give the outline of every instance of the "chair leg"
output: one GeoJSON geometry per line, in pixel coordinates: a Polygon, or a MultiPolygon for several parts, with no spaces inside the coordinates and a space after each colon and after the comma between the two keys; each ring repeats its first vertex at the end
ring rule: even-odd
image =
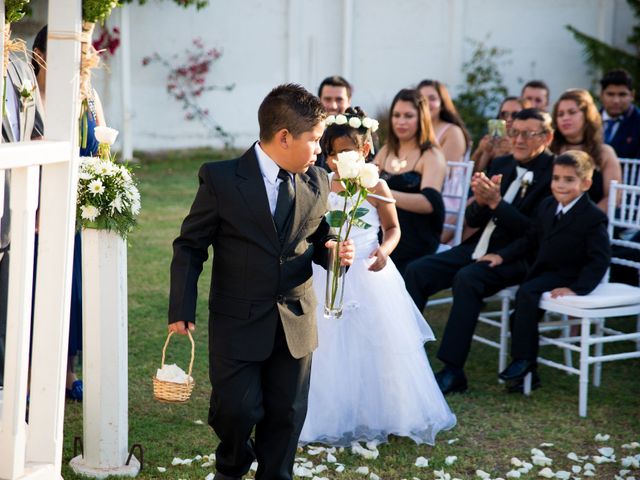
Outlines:
{"type": "MultiPolygon", "coordinates": [[[[594,364],[593,375],[593,382],[594,386],[599,387],[601,382],[602,362],[599,361],[594,364]]],[[[598,339],[604,336],[603,331],[605,319],[597,319],[596,322],[594,336],[598,339]]],[[[596,343],[594,347],[594,357],[599,358],[603,355],[603,343],[596,343]]]]}
{"type": "MultiPolygon", "coordinates": [[[[501,316],[500,337],[499,342],[500,346],[499,353],[499,363],[498,372],[503,372],[507,365],[509,328],[509,318],[510,300],[507,296],[502,299],[501,312],[501,316]]],[[[503,379],[498,382],[504,383],[503,379]]]]}
{"type": "Polygon", "coordinates": [[[532,389],[531,387],[532,383],[532,373],[530,372],[528,373],[527,373],[523,380],[523,392],[525,396],[530,396],[532,389]]]}
{"type": "Polygon", "coordinates": [[[587,401],[589,377],[589,361],[590,345],[589,341],[590,325],[590,319],[586,318],[582,318],[581,323],[580,357],[579,393],[579,417],[587,417],[587,401]]]}
{"type": "MultiPolygon", "coordinates": [[[[564,349],[564,355],[565,365],[570,368],[573,368],[573,362],[572,351],[568,349],[564,349]]],[[[562,328],[562,333],[565,338],[571,336],[571,326],[568,325],[562,328]]],[[[566,314],[562,314],[562,321],[568,321],[568,317],[566,314]]],[[[567,375],[571,375],[571,372],[566,371],[567,375]]]]}

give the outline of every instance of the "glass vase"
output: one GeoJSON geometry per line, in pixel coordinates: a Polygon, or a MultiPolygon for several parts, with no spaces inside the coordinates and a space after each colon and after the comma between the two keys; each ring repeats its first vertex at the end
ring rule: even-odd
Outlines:
{"type": "Polygon", "coordinates": [[[336,242],[335,246],[329,249],[327,271],[325,295],[324,308],[324,317],[337,319],[341,318],[343,311],[343,299],[345,280],[346,267],[341,265],[339,254],[339,242],[336,242]]]}

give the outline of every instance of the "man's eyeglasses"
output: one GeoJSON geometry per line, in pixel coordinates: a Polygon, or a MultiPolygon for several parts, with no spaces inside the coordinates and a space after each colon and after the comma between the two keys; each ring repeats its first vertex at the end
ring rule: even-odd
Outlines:
{"type": "Polygon", "coordinates": [[[547,133],[543,131],[536,132],[530,131],[523,130],[525,131],[518,130],[513,128],[507,131],[507,135],[511,138],[516,138],[521,135],[524,140],[529,140],[537,136],[547,133]]]}
{"type": "Polygon", "coordinates": [[[511,111],[500,111],[498,115],[498,118],[504,120],[510,120],[508,119],[514,120],[519,112],[511,111]]]}

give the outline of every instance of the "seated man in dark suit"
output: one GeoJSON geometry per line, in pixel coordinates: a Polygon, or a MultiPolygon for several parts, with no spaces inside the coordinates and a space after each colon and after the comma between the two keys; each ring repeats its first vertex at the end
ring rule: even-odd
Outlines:
{"type": "Polygon", "coordinates": [[[633,80],[631,76],[626,70],[616,69],[606,73],[600,81],[601,87],[600,99],[603,107],[602,116],[605,142],[613,147],[619,158],[640,158],[640,109],[633,104],[634,95],[633,80]]]}
{"type": "Polygon", "coordinates": [[[538,350],[538,323],[544,313],[537,307],[543,292],[550,291],[553,298],[568,295],[586,295],[596,287],[605,274],[610,262],[611,252],[607,229],[607,216],[584,194],[591,186],[594,164],[590,156],[583,151],[571,150],[554,159],[551,188],[553,196],[546,199],[540,205],[536,221],[530,228],[526,235],[495,253],[486,255],[480,259],[495,267],[513,262],[530,252],[537,251],[537,256],[525,280],[518,289],[511,330],[511,349],[512,363],[498,376],[505,381],[521,381],[526,374],[535,370],[538,350]]]}
{"type": "Polygon", "coordinates": [[[469,352],[474,331],[484,298],[512,285],[519,284],[525,277],[527,266],[525,260],[491,269],[486,262],[476,261],[488,252],[495,252],[521,236],[528,228],[541,201],[549,195],[553,155],[546,149],[553,137],[550,115],[538,109],[530,108],[518,112],[508,133],[513,142],[513,154],[493,160],[488,176],[483,173],[475,173],[472,182],[473,200],[466,210],[465,216],[468,226],[480,229],[460,245],[442,253],[424,257],[409,264],[404,275],[407,289],[420,310],[428,298],[442,289],[453,287],[453,303],[438,354],[446,366],[435,376],[443,393],[466,390],[467,382],[463,369],[469,352]]]}

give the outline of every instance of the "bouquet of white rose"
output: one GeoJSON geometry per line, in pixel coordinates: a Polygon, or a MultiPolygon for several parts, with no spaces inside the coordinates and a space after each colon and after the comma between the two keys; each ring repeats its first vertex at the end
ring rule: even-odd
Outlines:
{"type": "Polygon", "coordinates": [[[94,228],[114,231],[125,239],[136,223],[136,217],[140,211],[140,195],[130,169],[127,165],[115,163],[111,158],[110,147],[117,137],[118,131],[105,127],[96,127],[95,133],[99,143],[99,157],[83,157],[79,173],[77,204],[77,224],[79,228],[94,228]]]}
{"type": "Polygon", "coordinates": [[[349,151],[337,154],[336,167],[340,178],[335,180],[342,182],[344,189],[337,194],[345,198],[342,210],[330,210],[326,215],[327,221],[331,227],[338,229],[336,247],[331,251],[327,274],[324,311],[325,317],[340,318],[342,314],[342,301],[345,267],[341,266],[341,262],[338,254],[339,242],[347,240],[354,224],[360,228],[366,229],[371,226],[361,219],[369,210],[360,206],[368,194],[368,189],[375,187],[379,180],[378,168],[374,165],[366,163],[364,158],[359,151],[349,151]]]}

